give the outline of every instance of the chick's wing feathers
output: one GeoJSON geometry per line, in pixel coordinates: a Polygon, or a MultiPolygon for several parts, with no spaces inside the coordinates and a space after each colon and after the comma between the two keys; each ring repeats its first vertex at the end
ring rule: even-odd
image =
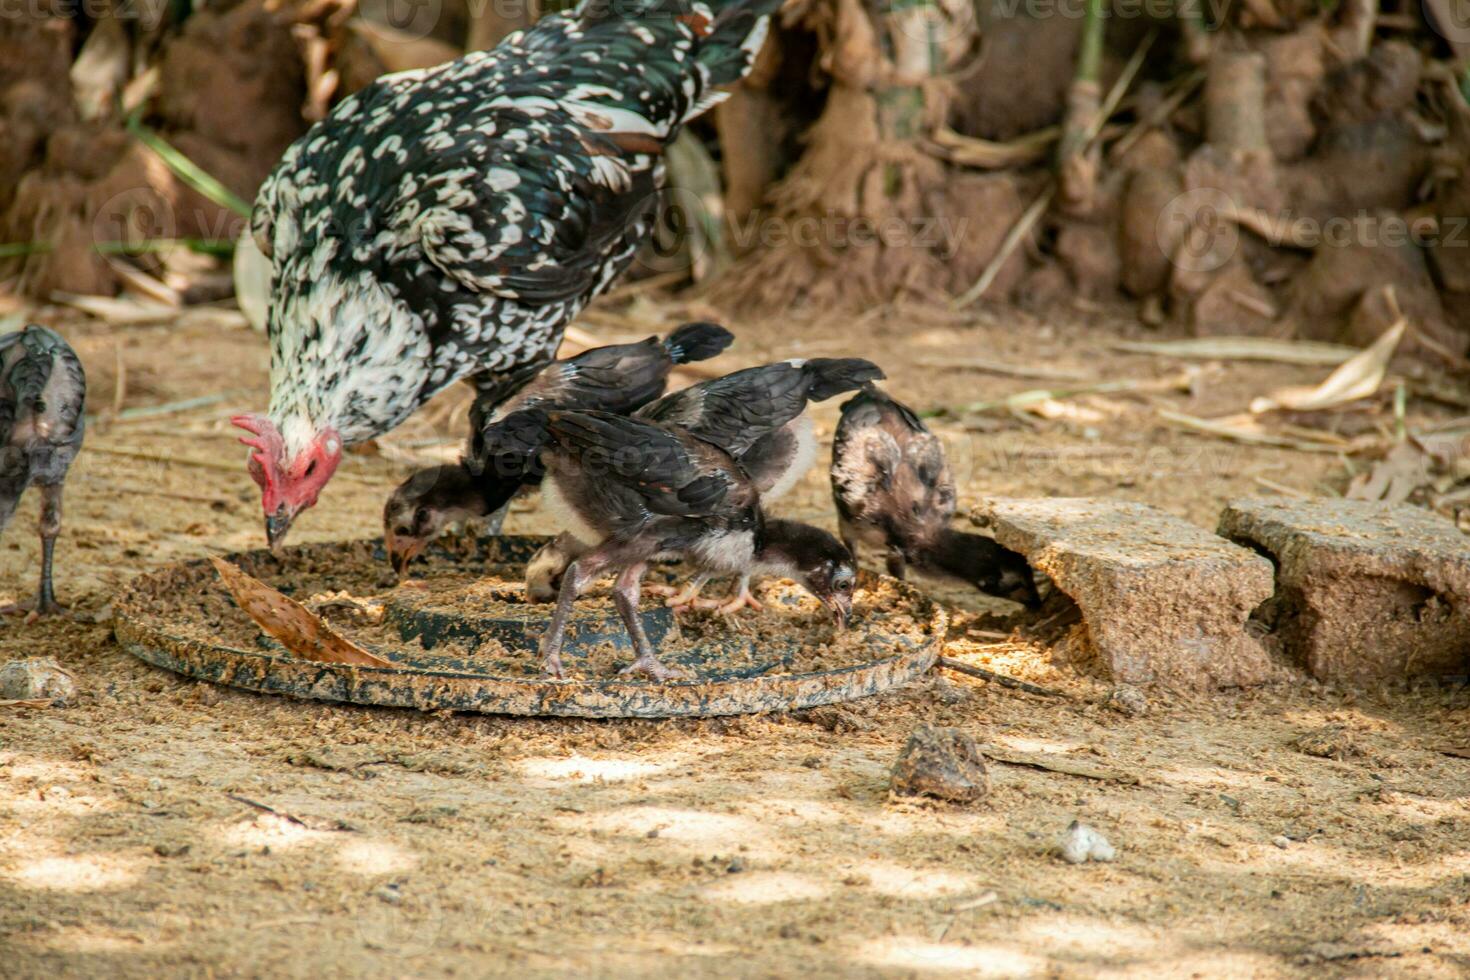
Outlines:
{"type": "Polygon", "coordinates": [[[678,517],[706,517],[732,506],[744,506],[752,492],[739,476],[733,462],[717,449],[664,428],[623,416],[600,413],[573,413],[551,412],[548,425],[553,439],[587,474],[635,492],[650,515],[678,517]]]}
{"type": "Polygon", "coordinates": [[[680,426],[739,458],[764,436],[799,417],[810,401],[819,401],[884,375],[874,364],[861,358],[786,361],[747,369],[676,392],[640,410],[641,418],[680,426]]]}

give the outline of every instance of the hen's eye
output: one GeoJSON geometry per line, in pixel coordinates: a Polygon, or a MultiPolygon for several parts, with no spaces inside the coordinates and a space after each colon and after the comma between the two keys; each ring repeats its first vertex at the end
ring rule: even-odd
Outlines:
{"type": "Polygon", "coordinates": [[[414,523],[421,526],[429,520],[429,514],[426,508],[421,507],[416,510],[414,517],[414,523]]]}
{"type": "Polygon", "coordinates": [[[406,537],[411,535],[411,529],[407,526],[399,526],[394,529],[394,533],[397,535],[406,537]]]}

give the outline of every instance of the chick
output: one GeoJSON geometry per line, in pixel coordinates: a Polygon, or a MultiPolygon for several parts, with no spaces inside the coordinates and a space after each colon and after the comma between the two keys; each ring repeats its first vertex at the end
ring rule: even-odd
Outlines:
{"type": "Polygon", "coordinates": [[[510,500],[521,490],[538,484],[542,475],[532,459],[509,451],[492,457],[484,451],[484,431],[515,411],[533,407],[552,407],[630,413],[663,394],[673,367],[714,357],[727,348],[734,336],[718,324],[699,322],[682,325],[665,338],[590,349],[573,357],[527,369],[492,391],[484,391],[472,407],[469,451],[460,463],[418,470],[392,492],[383,510],[384,538],[391,564],[402,578],[410,562],[450,524],[467,519],[501,517],[510,500]]]}
{"type": "Polygon", "coordinates": [[[539,454],[546,467],[542,500],[576,538],[590,546],[566,570],[543,646],[543,667],[551,677],[564,675],[560,656],[567,620],[578,596],[600,573],[617,572],[613,596],[638,655],[623,674],[642,673],[661,681],[681,674],[659,662],[643,629],[638,608],[642,579],[651,561],[681,559],[702,570],[718,574],[746,575],[755,570],[793,577],[826,606],[841,629],[850,615],[857,574],[849,550],[826,531],[795,522],[765,517],[758,489],[729,452],[681,429],[623,416],[531,409],[509,417],[489,435],[501,449],[539,454]]]}
{"type": "MultiPolygon", "coordinates": [[[[819,448],[806,409],[809,403],[823,401],[884,376],[873,362],[858,358],[819,358],[784,361],[745,369],[673,392],[637,410],[636,418],[676,427],[727,451],[751,479],[760,494],[762,506],[767,508],[797,484],[814,463],[819,448]]],[[[550,601],[558,592],[560,577],[570,562],[588,549],[571,533],[564,533],[534,556],[526,571],[527,597],[532,601],[550,601]]],[[[681,590],[649,584],[648,589],[668,595],[667,604],[677,609],[708,608],[727,616],[745,607],[761,608],[750,591],[748,574],[741,577],[734,597],[706,601],[698,596],[713,573],[702,572],[681,590]]]]}
{"type": "Polygon", "coordinates": [[[1024,558],[989,538],[949,527],[956,508],[955,486],[941,443],[910,408],[870,386],[844,404],[834,441],[831,478],[842,538],[856,556],[859,544],[883,549],[889,573],[902,579],[909,565],[929,573],[965,581],[982,592],[1033,606],[1040,603],[1032,572],[1024,558]]]}
{"type": "Polygon", "coordinates": [[[3,613],[29,612],[32,619],[65,611],[56,601],[52,579],[54,546],[62,524],[62,495],[65,478],[83,443],[86,382],[80,359],[60,335],[45,327],[33,324],[0,338],[0,533],[6,528],[25,490],[34,484],[42,494],[40,528],[42,555],[39,588],[34,602],[6,608],[3,613]]]}

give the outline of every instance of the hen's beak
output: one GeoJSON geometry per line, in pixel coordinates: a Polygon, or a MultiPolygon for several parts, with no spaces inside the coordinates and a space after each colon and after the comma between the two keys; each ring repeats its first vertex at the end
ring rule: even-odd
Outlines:
{"type": "Polygon", "coordinates": [[[282,504],[274,514],[267,514],[265,521],[265,527],[268,544],[272,551],[276,551],[283,542],[290,529],[295,516],[286,505],[282,504]]]}

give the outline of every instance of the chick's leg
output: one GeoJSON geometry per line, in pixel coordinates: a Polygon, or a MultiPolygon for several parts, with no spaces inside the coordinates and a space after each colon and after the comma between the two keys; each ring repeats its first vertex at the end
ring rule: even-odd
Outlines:
{"type": "Polygon", "coordinates": [[[626,567],[619,575],[614,586],[613,598],[632,640],[637,656],[634,662],[619,672],[621,676],[643,673],[660,682],[685,677],[683,672],[666,666],[658,660],[641,621],[639,605],[641,579],[646,569],[646,563],[639,563],[626,567]]]}
{"type": "Polygon", "coordinates": [[[699,573],[681,590],[675,591],[671,590],[666,600],[665,605],[679,611],[683,611],[694,606],[703,588],[713,576],[708,573],[699,573]]]}
{"type": "Polygon", "coordinates": [[[544,672],[549,676],[560,678],[564,676],[560,655],[563,643],[567,620],[579,595],[609,563],[609,558],[600,550],[583,556],[570,565],[563,577],[555,608],[544,639],[542,651],[544,672]]]}
{"type": "Polygon", "coordinates": [[[61,528],[62,518],[62,484],[58,483],[54,485],[44,485],[40,488],[42,495],[42,511],[40,525],[42,548],[41,574],[37,599],[32,617],[55,615],[66,610],[56,602],[52,579],[54,545],[61,528]]]}
{"type": "Polygon", "coordinates": [[[38,591],[35,600],[0,608],[0,615],[28,614],[27,621],[33,622],[41,617],[66,613],[66,608],[58,603],[55,598],[52,576],[55,541],[60,532],[62,520],[62,483],[51,485],[38,485],[43,499],[39,525],[42,553],[40,576],[38,591]]]}
{"type": "Polygon", "coordinates": [[[743,573],[739,580],[736,593],[724,600],[712,599],[697,599],[692,602],[695,608],[711,609],[724,616],[732,615],[746,608],[761,612],[765,608],[753,595],[750,589],[751,576],[743,573]]]}

